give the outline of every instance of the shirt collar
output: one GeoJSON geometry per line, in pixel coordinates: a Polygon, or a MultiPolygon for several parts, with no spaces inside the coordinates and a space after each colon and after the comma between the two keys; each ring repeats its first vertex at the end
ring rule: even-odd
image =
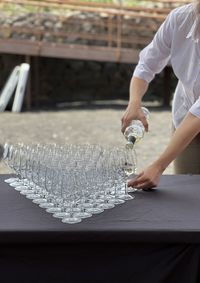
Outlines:
{"type": "Polygon", "coordinates": [[[200,40],[200,15],[196,16],[193,24],[186,37],[187,39],[190,38],[196,43],[198,43],[200,40]]]}

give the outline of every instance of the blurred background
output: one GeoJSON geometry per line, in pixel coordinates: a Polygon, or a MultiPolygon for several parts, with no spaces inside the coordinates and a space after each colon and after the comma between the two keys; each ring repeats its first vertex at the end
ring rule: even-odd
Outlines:
{"type": "MultiPolygon", "coordinates": [[[[11,96],[5,109],[0,114],[0,142],[8,141],[12,142],[79,143],[85,142],[106,144],[121,145],[125,144],[124,138],[120,132],[120,120],[127,105],[129,94],[129,83],[138,59],[139,52],[151,41],[155,33],[170,11],[176,7],[189,3],[191,1],[159,0],[134,1],[128,0],[97,0],[93,1],[85,0],[73,1],[61,0],[0,0],[0,88],[1,96],[6,83],[14,67],[26,62],[30,67],[21,110],[16,113],[12,109],[15,92],[11,96]]],[[[171,101],[177,80],[173,73],[169,64],[152,82],[147,93],[144,98],[144,105],[148,107],[151,113],[150,122],[150,131],[142,142],[137,145],[138,171],[151,162],[165,147],[170,137],[171,127],[171,101]]],[[[165,172],[170,174],[174,172],[171,164],[165,172]]],[[[0,172],[6,172],[6,168],[1,165],[0,172]]]]}

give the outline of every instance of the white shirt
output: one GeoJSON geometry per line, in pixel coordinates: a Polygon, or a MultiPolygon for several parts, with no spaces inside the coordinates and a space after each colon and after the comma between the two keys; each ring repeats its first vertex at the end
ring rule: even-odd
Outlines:
{"type": "Polygon", "coordinates": [[[170,60],[174,72],[179,81],[175,91],[172,108],[172,113],[174,126],[177,127],[189,110],[194,115],[200,118],[200,33],[198,33],[198,28],[200,28],[200,15],[195,14],[195,8],[194,4],[188,4],[172,10],[158,30],[151,43],[140,52],[139,61],[134,71],[134,76],[149,82],[154,78],[155,74],[160,72],[167,64],[170,60]]]}

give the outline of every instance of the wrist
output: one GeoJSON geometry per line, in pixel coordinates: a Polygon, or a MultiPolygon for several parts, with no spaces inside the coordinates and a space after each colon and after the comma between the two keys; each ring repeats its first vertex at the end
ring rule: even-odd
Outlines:
{"type": "Polygon", "coordinates": [[[141,99],[130,99],[128,105],[129,103],[129,107],[130,106],[138,108],[141,108],[141,99]]]}
{"type": "Polygon", "coordinates": [[[164,172],[168,165],[167,162],[163,161],[165,160],[159,159],[155,161],[154,164],[156,167],[158,171],[158,172],[162,174],[164,172]]]}

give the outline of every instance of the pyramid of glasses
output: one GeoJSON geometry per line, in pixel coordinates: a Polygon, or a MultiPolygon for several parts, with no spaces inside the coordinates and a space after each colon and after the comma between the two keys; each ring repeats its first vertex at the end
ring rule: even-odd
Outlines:
{"type": "Polygon", "coordinates": [[[4,180],[22,194],[48,212],[53,214],[54,217],[61,218],[62,222],[71,224],[80,222],[83,219],[102,212],[126,201],[135,198],[128,193],[127,184],[127,176],[135,173],[136,167],[135,151],[127,151],[123,148],[111,147],[104,147],[99,145],[83,144],[79,145],[73,144],[60,145],[52,144],[32,144],[32,145],[18,144],[14,145],[8,144],[3,145],[3,161],[16,173],[16,178],[12,178],[4,180]]]}

